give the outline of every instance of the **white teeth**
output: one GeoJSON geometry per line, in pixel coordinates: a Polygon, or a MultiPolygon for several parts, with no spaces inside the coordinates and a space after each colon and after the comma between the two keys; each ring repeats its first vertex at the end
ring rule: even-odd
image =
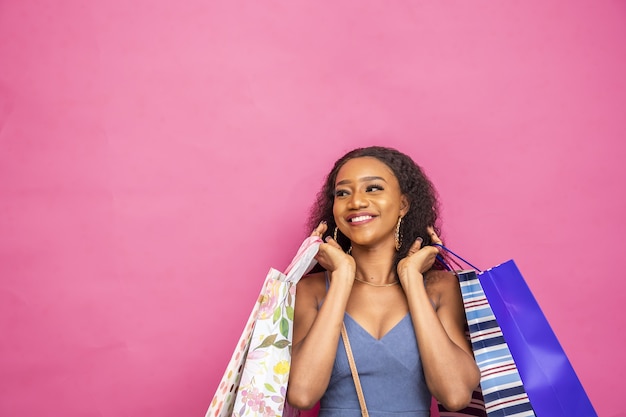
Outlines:
{"type": "Polygon", "coordinates": [[[358,222],[368,220],[372,218],[372,216],[366,215],[362,216],[360,216],[350,219],[351,222],[358,222]]]}

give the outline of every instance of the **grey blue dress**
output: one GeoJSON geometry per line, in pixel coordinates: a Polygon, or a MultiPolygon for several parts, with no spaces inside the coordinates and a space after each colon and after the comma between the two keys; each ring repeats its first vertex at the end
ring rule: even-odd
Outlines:
{"type": "MultiPolygon", "coordinates": [[[[426,417],[430,416],[431,395],[426,385],[411,317],[408,313],[401,321],[379,340],[375,338],[346,313],[344,320],[358,371],[368,411],[371,417],[426,417]]],[[[335,361],[328,389],[321,400],[319,417],[361,417],[361,412],[344,345],[340,337],[335,361]]]]}

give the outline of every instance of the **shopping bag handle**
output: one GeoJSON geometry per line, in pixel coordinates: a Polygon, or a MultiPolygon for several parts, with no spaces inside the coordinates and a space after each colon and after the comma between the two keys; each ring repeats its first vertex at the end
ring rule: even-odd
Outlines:
{"type": "Polygon", "coordinates": [[[317,254],[319,246],[322,242],[321,238],[317,236],[311,236],[304,240],[292,261],[285,271],[285,275],[287,276],[286,281],[296,283],[317,264],[315,257],[317,254]]]}
{"type": "MultiPolygon", "coordinates": [[[[431,245],[438,247],[447,253],[451,255],[480,273],[483,271],[472,264],[468,261],[445,246],[441,244],[434,243],[431,245]]],[[[442,255],[438,254],[436,258],[447,270],[451,271],[453,270],[442,255]]]]}

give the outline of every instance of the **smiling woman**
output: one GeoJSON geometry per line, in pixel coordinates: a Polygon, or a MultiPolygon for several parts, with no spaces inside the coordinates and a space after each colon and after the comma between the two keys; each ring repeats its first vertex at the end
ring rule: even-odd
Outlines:
{"type": "Polygon", "coordinates": [[[338,160],[329,174],[313,208],[310,222],[313,234],[325,238],[316,258],[325,271],[314,273],[298,283],[291,371],[287,397],[292,406],[307,409],[320,402],[320,417],[362,416],[362,409],[349,362],[350,353],[356,365],[367,408],[373,415],[428,416],[432,395],[449,410],[461,409],[469,403],[473,389],[478,385],[480,375],[464,333],[465,319],[458,281],[453,274],[437,269],[435,262],[438,249],[430,244],[441,242],[437,234],[437,199],[432,183],[410,157],[396,150],[382,147],[370,147],[353,150],[338,160]],[[340,336],[343,328],[346,332],[347,344],[340,336]]]}

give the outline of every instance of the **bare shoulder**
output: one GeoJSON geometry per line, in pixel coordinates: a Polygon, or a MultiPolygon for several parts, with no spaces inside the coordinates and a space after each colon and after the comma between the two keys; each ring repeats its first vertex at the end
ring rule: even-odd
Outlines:
{"type": "Polygon", "coordinates": [[[431,270],[426,273],[424,278],[425,282],[425,286],[431,300],[438,306],[441,304],[442,300],[448,299],[451,297],[457,298],[460,290],[458,279],[452,272],[441,270],[431,270]]]}
{"type": "Polygon", "coordinates": [[[458,280],[455,274],[449,271],[441,270],[431,270],[426,273],[425,278],[425,284],[427,288],[432,287],[436,289],[438,287],[447,287],[451,286],[455,288],[459,286],[458,284],[458,280]]]}
{"type": "Polygon", "coordinates": [[[326,293],[326,276],[325,272],[319,272],[304,276],[297,285],[297,289],[296,296],[298,300],[306,299],[318,306],[321,301],[322,301],[326,293]]]}

